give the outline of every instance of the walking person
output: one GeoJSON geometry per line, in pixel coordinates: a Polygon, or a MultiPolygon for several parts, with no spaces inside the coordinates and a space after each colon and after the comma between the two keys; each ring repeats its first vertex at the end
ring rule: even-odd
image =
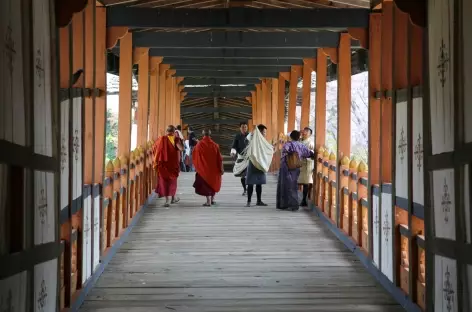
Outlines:
{"type": "MultiPolygon", "coordinates": [[[[231,155],[233,159],[237,157],[235,167],[242,162],[243,156],[242,154],[246,147],[248,143],[246,139],[248,135],[248,124],[245,122],[240,122],[240,133],[236,134],[232,144],[231,155]]],[[[241,177],[241,183],[243,187],[243,196],[247,195],[246,180],[246,167],[241,167],[235,175],[241,177]]]]}
{"type": "Polygon", "coordinates": [[[256,204],[258,206],[268,206],[262,200],[262,185],[266,184],[266,173],[269,169],[274,151],[273,147],[265,138],[267,130],[266,126],[260,123],[249,137],[249,145],[247,149],[247,156],[248,162],[246,174],[247,194],[247,202],[246,207],[251,207],[251,201],[255,185],[257,199],[256,204]]]}
{"type": "MultiPolygon", "coordinates": [[[[302,160],[302,166],[300,169],[300,174],[298,180],[298,184],[302,185],[303,194],[302,199],[300,206],[305,207],[307,206],[307,200],[308,194],[313,184],[313,178],[314,160],[310,159],[311,158],[307,158],[302,160]]],[[[301,143],[306,146],[308,150],[313,151],[314,149],[314,145],[312,141],[312,134],[313,132],[311,128],[305,127],[301,133],[301,143]]]]}
{"type": "Polygon", "coordinates": [[[278,178],[277,188],[276,207],[278,209],[288,209],[295,211],[299,209],[298,194],[298,180],[300,173],[300,169],[302,166],[302,160],[305,159],[314,157],[314,153],[308,149],[305,145],[299,142],[300,136],[300,132],[295,130],[290,133],[290,138],[291,140],[284,144],[281,153],[281,160],[278,178]]]}
{"type": "Polygon", "coordinates": [[[159,138],[155,144],[154,168],[157,170],[158,179],[157,183],[156,192],[160,198],[164,196],[166,200],[164,206],[165,207],[169,207],[171,203],[177,203],[180,199],[176,196],[177,184],[177,180],[180,172],[179,167],[179,155],[183,148],[182,143],[179,137],[175,135],[175,126],[169,125],[166,131],[166,135],[159,138]]]}
{"type": "Polygon", "coordinates": [[[195,147],[192,155],[194,164],[196,171],[194,186],[196,194],[206,197],[206,202],[202,205],[208,207],[215,204],[214,198],[216,193],[220,192],[222,176],[224,172],[222,159],[219,147],[210,137],[211,132],[208,128],[203,131],[203,138],[195,147]]]}
{"type": "Polygon", "coordinates": [[[188,128],[188,137],[190,150],[189,157],[190,165],[189,163],[190,168],[190,172],[194,172],[195,170],[193,163],[192,154],[194,149],[198,142],[198,140],[193,130],[189,125],[188,128]]]}

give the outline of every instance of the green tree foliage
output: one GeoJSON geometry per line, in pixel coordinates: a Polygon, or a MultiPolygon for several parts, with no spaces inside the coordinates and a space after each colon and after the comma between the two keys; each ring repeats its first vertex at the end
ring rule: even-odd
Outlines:
{"type": "Polygon", "coordinates": [[[117,157],[116,152],[117,154],[118,136],[118,120],[116,115],[112,113],[113,112],[108,108],[106,118],[106,132],[105,163],[108,163],[109,160],[113,160],[117,157]]]}

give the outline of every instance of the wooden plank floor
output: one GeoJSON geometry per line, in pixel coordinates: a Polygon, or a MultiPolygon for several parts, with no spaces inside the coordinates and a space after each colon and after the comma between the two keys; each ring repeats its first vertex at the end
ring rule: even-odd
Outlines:
{"type": "Polygon", "coordinates": [[[319,220],[303,211],[294,212],[276,211],[275,206],[276,181],[274,176],[268,177],[268,185],[263,186],[263,200],[270,206],[246,208],[239,180],[230,174],[225,174],[221,193],[217,195],[215,207],[202,207],[203,198],[195,195],[192,187],[194,176],[185,172],[179,179],[179,193],[182,201],[168,209],[162,207],[162,200],[156,200],[146,211],[126,242],[110,263],[83,305],[81,311],[119,312],[176,311],[194,312],[199,311],[215,312],[330,311],[368,311],[383,312],[404,311],[365,270],[353,254],[345,248],[319,220]]]}

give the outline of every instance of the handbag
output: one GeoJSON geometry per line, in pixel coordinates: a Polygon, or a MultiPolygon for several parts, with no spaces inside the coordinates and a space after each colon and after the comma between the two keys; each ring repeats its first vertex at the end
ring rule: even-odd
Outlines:
{"type": "Polygon", "coordinates": [[[294,153],[289,154],[286,159],[287,159],[287,165],[289,170],[292,170],[303,167],[302,166],[302,161],[301,161],[297,152],[292,152],[294,153]]]}

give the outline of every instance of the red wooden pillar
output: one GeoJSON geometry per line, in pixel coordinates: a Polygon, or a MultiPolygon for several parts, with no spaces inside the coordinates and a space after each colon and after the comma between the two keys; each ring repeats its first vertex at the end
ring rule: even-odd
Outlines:
{"type": "Polygon", "coordinates": [[[316,96],[315,119],[315,144],[317,151],[321,147],[325,145],[326,135],[326,94],[327,72],[327,57],[321,50],[323,49],[318,49],[318,52],[316,62],[316,73],[317,71],[316,80],[316,96]]]}

